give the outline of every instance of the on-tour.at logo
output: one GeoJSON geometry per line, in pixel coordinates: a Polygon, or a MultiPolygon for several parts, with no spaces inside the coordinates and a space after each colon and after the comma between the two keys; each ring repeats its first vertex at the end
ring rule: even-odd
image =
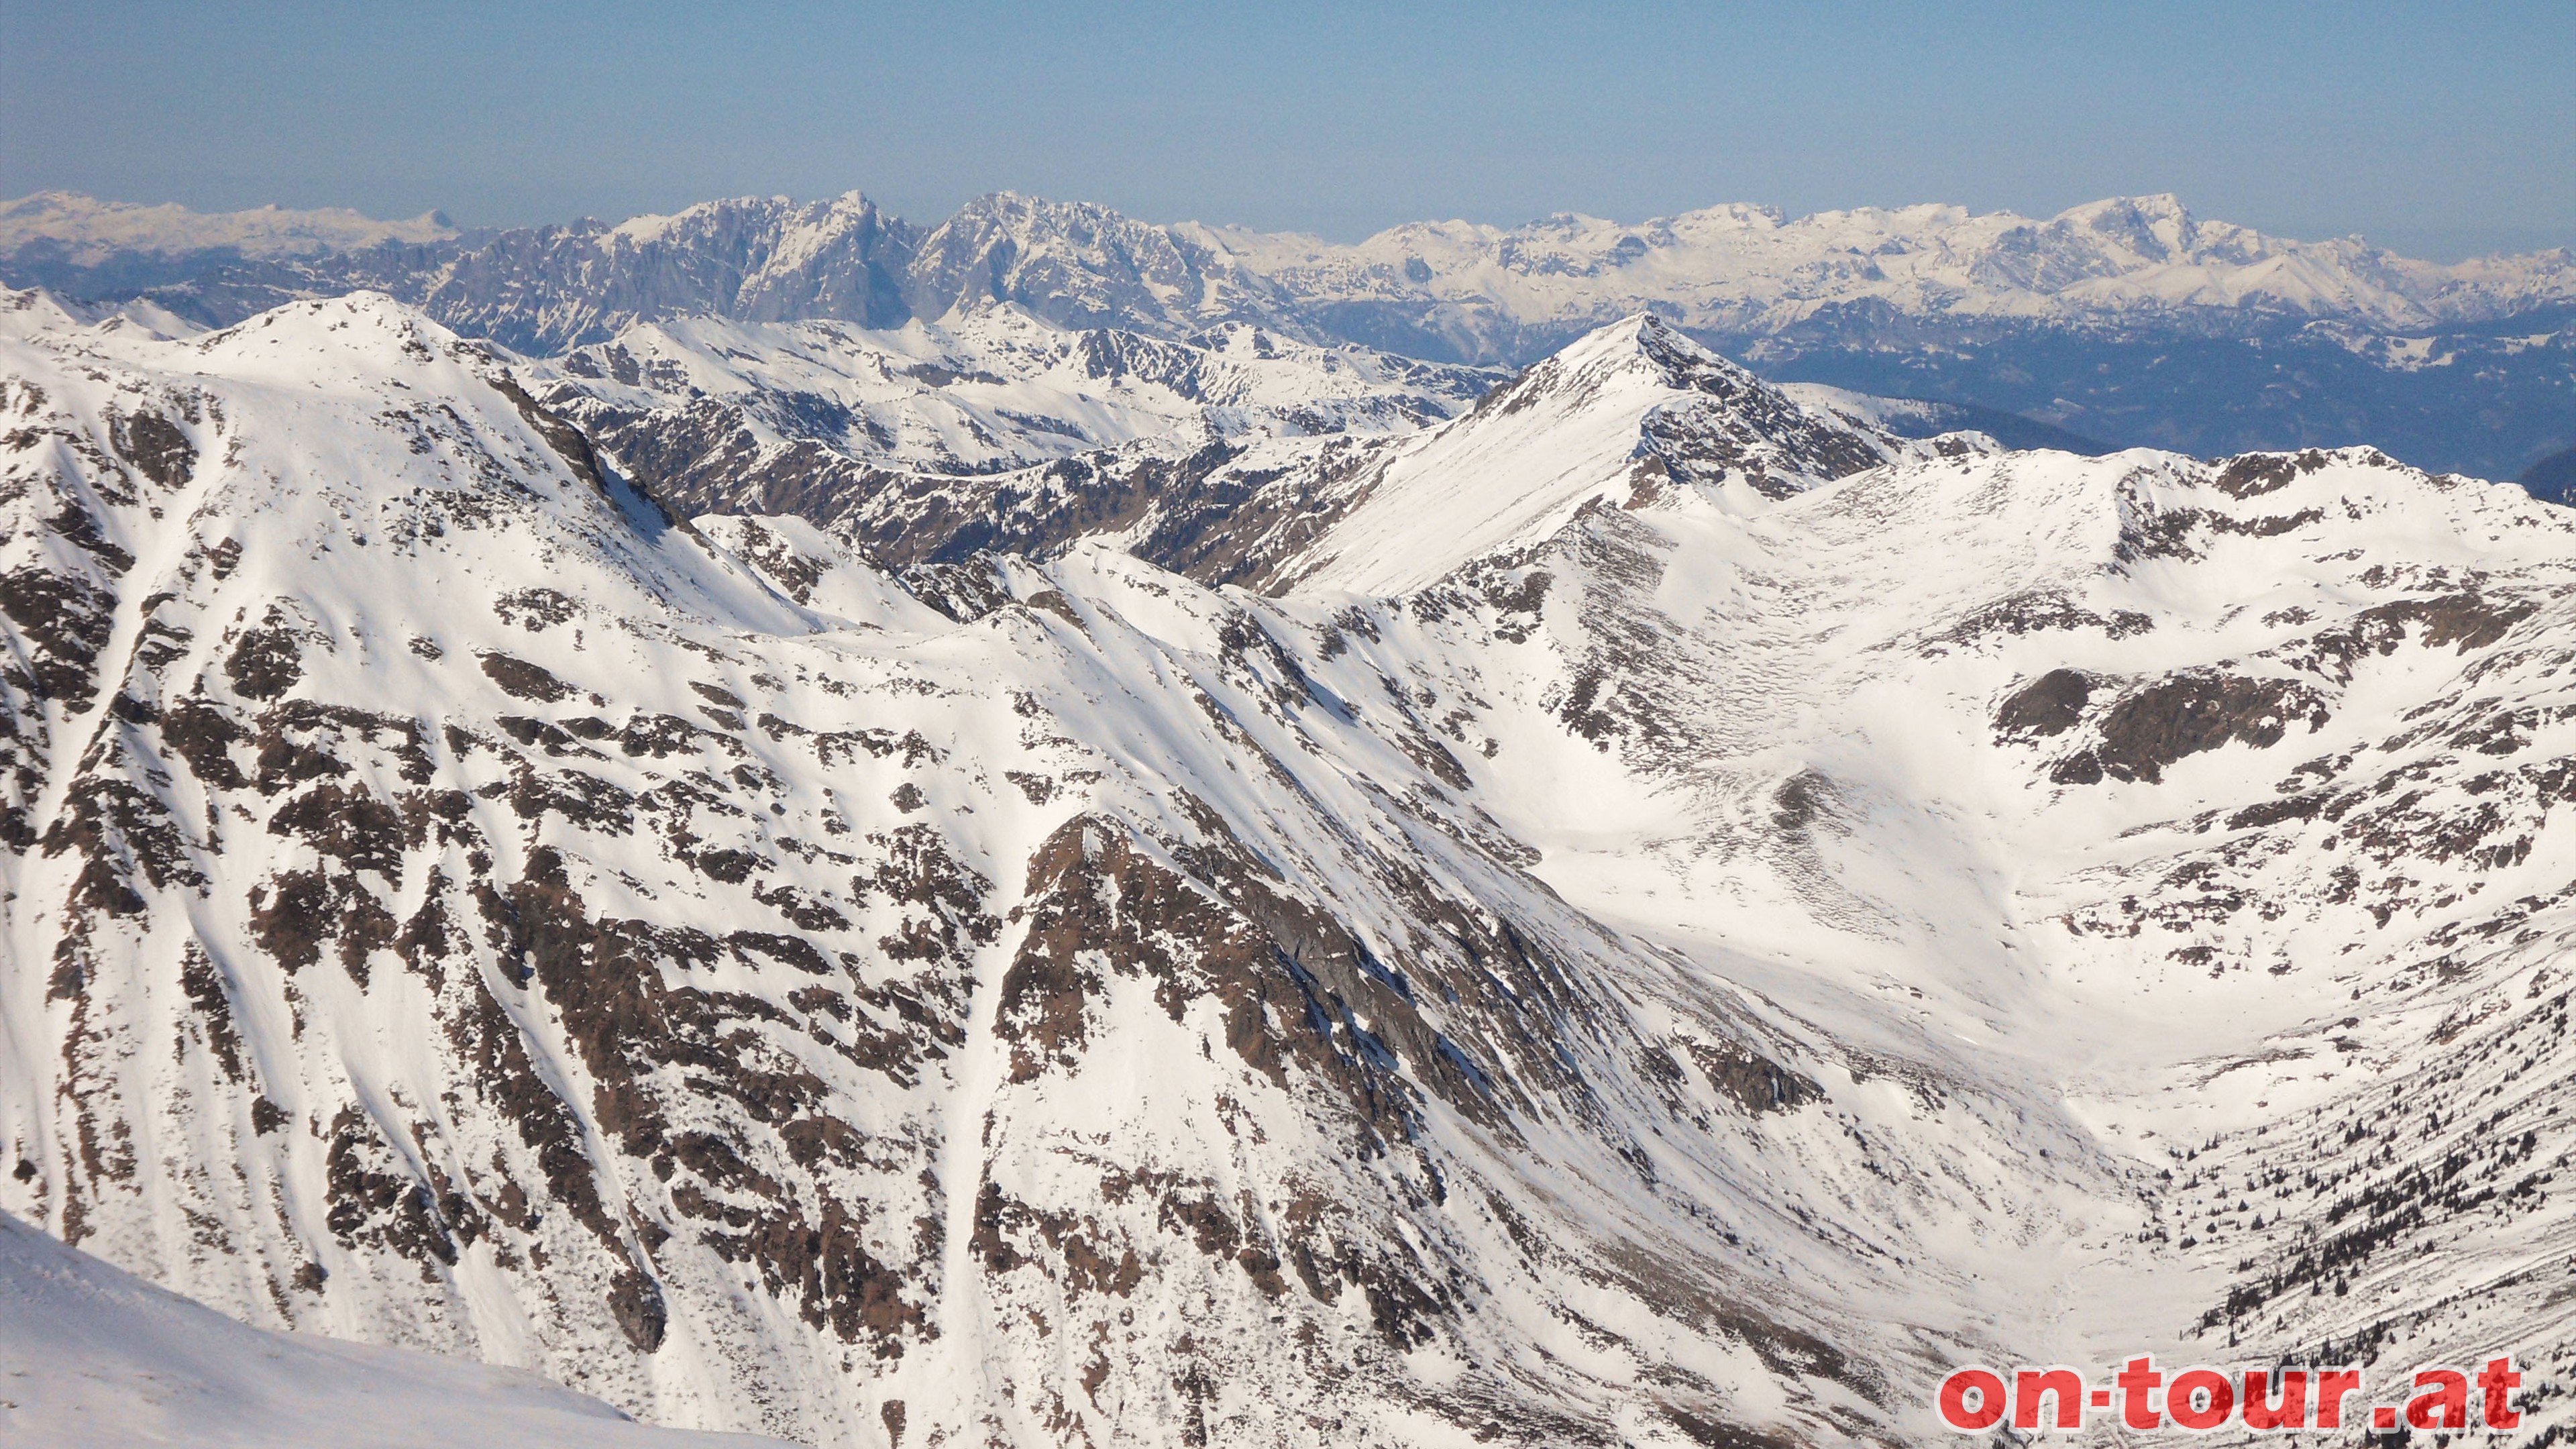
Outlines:
{"type": "Polygon", "coordinates": [[[2368,1430],[2509,1431],[2522,1423],[2511,1397],[2523,1380],[2511,1356],[2496,1357],[2474,1372],[2441,1365],[2416,1368],[2406,1384],[2404,1403],[2372,1404],[2360,1366],[2249,1369],[2234,1377],[2216,1367],[2194,1366],[2166,1376],[2150,1356],[2137,1356],[2104,1385],[2091,1384],[2079,1368],[2061,1365],[2000,1370],[1980,1365],[1956,1369],[1939,1386],[1938,1409],[1945,1426],[1965,1434],[1988,1431],[2008,1421],[2017,1431],[2081,1430],[2091,1412],[2112,1412],[2122,1428],[2146,1433],[2171,1429],[2203,1433],[2234,1425],[2255,1431],[2355,1428],[2368,1430]]]}

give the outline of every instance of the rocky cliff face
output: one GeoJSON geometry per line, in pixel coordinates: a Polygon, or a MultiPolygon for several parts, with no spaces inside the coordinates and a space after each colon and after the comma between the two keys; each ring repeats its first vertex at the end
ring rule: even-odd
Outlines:
{"type": "Polygon", "coordinates": [[[525,366],[381,297],[300,303],[200,339],[94,327],[19,293],[0,314],[0,615],[6,618],[0,1207],[237,1316],[534,1367],[658,1421],[839,1444],[1908,1443],[1927,1437],[1925,1385],[1948,1364],[2521,1348],[2557,1363],[2565,992],[2574,522],[2508,487],[2424,475],[2367,452],[2087,459],[1906,442],[1790,401],[1651,323],[1607,329],[1442,427],[1391,439],[1266,436],[1248,448],[1312,449],[1313,524],[1246,472],[1207,471],[1194,527],[1258,569],[1158,553],[1171,497],[893,573],[804,518],[679,518],[525,366]]]}

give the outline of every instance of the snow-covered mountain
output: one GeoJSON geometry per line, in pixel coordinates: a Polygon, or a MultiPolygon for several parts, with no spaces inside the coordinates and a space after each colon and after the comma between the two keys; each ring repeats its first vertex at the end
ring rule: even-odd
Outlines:
{"type": "Polygon", "coordinates": [[[1896,315],[2122,320],[2140,313],[2255,312],[2342,319],[2386,331],[2478,322],[2576,301],[2576,260],[2566,250],[2448,265],[2407,260],[2356,239],[2316,243],[2275,238],[2234,224],[2197,219],[2171,194],[2095,201],[2044,219],[1934,205],[1827,212],[1792,219],[1769,207],[1721,206],[1631,225],[1568,213],[1509,230],[1458,222],[1402,225],[1350,247],[1230,229],[1216,233],[1248,267],[1302,297],[1393,307],[1402,324],[1481,341],[1460,346],[1503,349],[1513,332],[1555,335],[1649,303],[1690,328],[1736,335],[1786,331],[1821,311],[1879,306],[1896,315]]]}
{"type": "Polygon", "coordinates": [[[1003,304],[963,314],[947,325],[914,323],[896,331],[868,332],[833,323],[747,325],[707,317],[638,325],[612,342],[576,349],[543,371],[553,384],[546,400],[577,410],[584,425],[623,437],[653,437],[657,452],[742,456],[742,466],[772,472],[797,466],[779,455],[817,449],[876,467],[945,474],[998,472],[1180,432],[1196,442],[1255,434],[1311,436],[1407,433],[1463,410],[1500,378],[1498,373],[1387,356],[1352,346],[1316,347],[1237,323],[1176,342],[1114,330],[1064,331],[1003,304]]]}
{"type": "Polygon", "coordinates": [[[1405,362],[1352,348],[1321,351],[1232,326],[1185,345],[1099,331],[1064,334],[1002,308],[947,327],[857,338],[820,323],[756,336],[718,324],[640,328],[620,342],[520,370],[543,404],[580,428],[615,465],[685,511],[801,515],[878,560],[898,565],[965,562],[991,550],[1048,557],[1084,538],[1114,537],[1133,554],[1203,581],[1272,587],[1327,569],[1363,536],[1423,567],[1435,556],[1458,562],[1598,498],[1620,499],[1668,480],[1775,496],[1902,456],[1994,448],[1991,439],[1966,433],[1911,440],[1860,415],[1906,407],[1836,392],[1825,407],[1804,405],[1648,316],[1610,327],[1490,392],[1491,374],[1405,362]]]}
{"type": "Polygon", "coordinates": [[[1999,452],[1977,437],[1909,440],[1826,398],[1794,399],[1646,317],[1600,329],[1451,420],[1399,435],[1246,432],[1188,482],[1108,488],[1095,449],[1042,509],[1004,473],[904,475],[1018,529],[890,568],[896,513],[676,519],[612,437],[569,420],[594,377],[514,358],[377,295],[295,303],[219,333],[180,337],[17,293],[0,306],[0,596],[10,728],[0,840],[0,1208],[239,1318],[533,1368],[654,1422],[842,1444],[1885,1444],[1934,1440],[1927,1386],[1952,1364],[2524,1354],[2534,1431],[2566,1420],[2565,1010],[2576,745],[2576,513],[2360,450],[2196,459],[1999,452]]]}
{"type": "MultiPolygon", "coordinates": [[[[1456,222],[1403,225],[1354,244],[1195,223],[1147,224],[1098,206],[994,193],[925,229],[853,193],[823,202],[746,198],[709,202],[671,215],[445,238],[395,223],[386,239],[320,256],[231,257],[218,242],[259,222],[199,217],[207,243],[194,270],[137,272],[117,255],[71,267],[62,248],[92,257],[107,204],[50,195],[11,205],[27,217],[0,238],[0,280],[115,301],[141,295],[201,322],[224,325],[291,298],[374,288],[419,304],[444,325],[535,354],[606,342],[638,323],[707,315],[749,322],[831,320],[884,330],[1006,303],[1058,327],[1115,329],[1178,341],[1231,322],[1276,336],[1473,365],[1525,365],[1620,317],[1647,310],[1772,376],[2022,413],[2086,436],[2207,452],[2372,442],[2428,464],[2510,475],[2576,437],[2576,260],[2567,249],[2443,265],[2404,258],[2356,239],[2298,242],[2195,216],[2171,195],[2104,199],[2043,219],[1933,205],[1788,216],[1735,204],[1632,224],[1564,214],[1510,229],[1456,222]]],[[[154,230],[157,247],[185,229],[175,219],[154,230]]]]}
{"type": "MultiPolygon", "coordinates": [[[[2576,304],[2576,258],[2566,249],[2445,264],[2407,259],[2358,239],[2301,242],[2195,216],[2173,195],[2102,199],[2041,219],[1941,205],[1857,209],[1790,218],[1773,208],[1731,204],[1630,224],[1566,213],[1510,229],[1463,222],[1407,223],[1354,244],[1232,227],[1138,222],[1106,208],[995,192],[927,230],[904,224],[855,191],[829,202],[736,198],[623,222],[501,233],[439,265],[423,296],[435,316],[515,344],[594,342],[634,321],[709,311],[750,321],[810,317],[878,324],[904,313],[935,318],[963,305],[1009,300],[1060,326],[1116,326],[1174,334],[1233,320],[1326,333],[1439,338],[1438,347],[1396,349],[1487,362],[1527,362],[1583,331],[1647,307],[1692,330],[1745,336],[1787,331],[1823,312],[1875,308],[1900,317],[2126,321],[2144,314],[2198,315],[2201,326],[2233,330],[2230,313],[2339,320],[2382,333],[2436,330],[2576,304]]],[[[52,242],[92,261],[123,249],[273,257],[455,238],[439,218],[379,224],[346,212],[254,212],[212,216],[49,193],[0,206],[0,254],[52,242]]]]}
{"type": "Polygon", "coordinates": [[[48,191],[0,204],[0,285],[49,288],[68,297],[131,303],[152,314],[166,310],[151,297],[163,288],[197,324],[246,316],[280,295],[280,279],[303,278],[307,287],[342,274],[354,254],[382,255],[394,271],[418,267],[461,246],[468,239],[436,211],[408,221],[380,221],[346,209],[288,210],[275,207],[208,215],[174,205],[145,206],[48,191]],[[263,279],[238,286],[219,280],[237,272],[263,279]]]}

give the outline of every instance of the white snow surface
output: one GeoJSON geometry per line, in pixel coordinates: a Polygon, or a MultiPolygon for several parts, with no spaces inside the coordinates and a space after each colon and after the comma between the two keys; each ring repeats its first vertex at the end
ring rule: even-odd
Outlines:
{"type": "MultiPolygon", "coordinates": [[[[1538,543],[1586,507],[1619,504],[1641,495],[1641,481],[1671,477],[1674,464],[1658,460],[1651,474],[1640,471],[1658,434],[1725,443],[1752,403],[1769,404],[1780,416],[1762,419],[1769,435],[1752,435],[1697,480],[1702,498],[1729,510],[1760,509],[1769,503],[1761,489],[1795,491],[1897,456],[1934,456],[1939,447],[1851,429],[1876,420],[1806,405],[1681,335],[1649,314],[1600,329],[1528,371],[1471,415],[1430,431],[1377,468],[1358,500],[1282,573],[1300,589],[1400,595],[1426,587],[1472,559],[1538,543]],[[1857,452],[1858,458],[1815,456],[1799,448],[1804,433],[1857,452]]],[[[1991,451],[1990,441],[1958,434],[1952,446],[1991,451]]]]}
{"type": "Polygon", "coordinates": [[[1955,1363],[2468,1359],[2513,1346],[2536,1371],[2533,1430],[2569,1419],[2567,950],[2576,943],[2576,514],[2358,449],[2222,461],[1902,446],[1744,380],[1641,320],[1605,329],[1441,429],[1375,443],[1329,529],[1285,546],[1268,595],[1206,585],[1123,552],[1125,533],[975,563],[987,603],[879,568],[800,520],[674,520],[504,388],[504,361],[378,296],[298,304],[199,339],[86,323],[27,295],[0,300],[0,610],[10,622],[0,801],[0,1208],[234,1317],[540,1370],[652,1421],[840,1444],[1606,1444],[1931,1442],[1927,1387],[1955,1363]]]}
{"type": "Polygon", "coordinates": [[[1178,434],[1199,446],[1212,437],[1403,434],[1462,410],[1497,374],[1415,362],[1348,345],[1319,347],[1244,324],[1223,325],[1181,343],[1104,329],[1070,332],[1044,324],[1016,306],[1000,303],[934,322],[874,331],[834,322],[746,323],[702,316],[636,325],[612,342],[577,349],[536,372],[618,410],[661,413],[678,426],[710,406],[738,408],[751,446],[774,451],[798,440],[819,441],[847,458],[932,473],[982,473],[1046,462],[1081,452],[1178,434]]]}
{"type": "Polygon", "coordinates": [[[2086,202],[2045,219],[1938,204],[1830,211],[1792,218],[1766,206],[1722,205],[1632,224],[1566,213],[1511,229],[1454,221],[1405,224],[1351,245],[1222,227],[1205,232],[1243,267],[1299,293],[1354,299],[1424,292],[1440,300],[1486,303],[1523,325],[1613,315],[1650,300],[1678,308],[1685,323],[1750,330],[1787,324],[1821,306],[1880,300],[1909,313],[2077,317],[2174,306],[2257,306],[2406,327],[2504,314],[2576,294],[2576,260],[2564,250],[2443,265],[2402,258],[2355,238],[2310,243],[2273,237],[2231,223],[2195,218],[2176,196],[2161,194],[2086,202]]]}
{"type": "Polygon", "coordinates": [[[64,1449],[119,1449],[150,1445],[298,1449],[442,1449],[477,1443],[523,1445],[538,1449],[773,1449],[778,1441],[643,1427],[599,1401],[526,1374],[428,1354],[252,1329],[59,1242],[0,1212],[0,1442],[64,1449]]]}
{"type": "MultiPolygon", "coordinates": [[[[1565,212],[1511,228],[1455,220],[1406,223],[1352,244],[1225,225],[1141,222],[1097,205],[1048,201],[1003,191],[979,198],[924,232],[885,215],[859,191],[820,202],[741,196],[532,242],[592,248],[587,266],[611,273],[646,249],[745,246],[739,284],[703,300],[745,317],[776,317],[848,284],[860,257],[889,256],[930,313],[979,300],[1044,298],[1057,320],[1097,326],[1114,320],[1176,334],[1232,319],[1294,330],[1317,309],[1393,304],[1404,328],[1444,335],[1471,357],[1516,330],[1561,337],[1649,308],[1686,327],[1750,334],[1779,331],[1829,309],[1884,306],[1906,316],[2119,324],[2192,309],[2244,310],[2399,331],[2474,324],[2576,300],[2576,257],[2565,248],[2444,264],[2403,257],[2361,239],[2294,240],[2194,214],[2172,194],[2103,198],[2042,218],[1935,203],[1790,215],[1739,202],[1629,223],[1565,212]]],[[[67,247],[74,261],[93,265],[121,250],[167,255],[227,247],[253,258],[302,256],[396,240],[428,243],[455,235],[439,215],[380,222],[343,210],[259,210],[211,215],[48,192],[0,204],[0,254],[40,245],[67,247]]],[[[636,299],[565,299],[580,314],[517,320],[548,335],[569,338],[636,299]]],[[[507,299],[463,303],[462,319],[507,299]]]]}

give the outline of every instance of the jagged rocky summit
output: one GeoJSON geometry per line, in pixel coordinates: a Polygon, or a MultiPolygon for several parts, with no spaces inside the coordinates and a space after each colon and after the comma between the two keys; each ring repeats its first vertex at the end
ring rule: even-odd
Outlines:
{"type": "Polygon", "coordinates": [[[1466,406],[1440,377],[1367,373],[1237,335],[1069,386],[1081,342],[990,373],[1132,433],[1040,463],[997,428],[990,472],[956,447],[991,395],[887,422],[871,356],[950,370],[965,342],[768,335],[729,392],[704,329],[531,363],[376,294],[295,302],[212,334],[76,314],[24,292],[0,301],[0,614],[9,622],[0,845],[0,1209],[239,1319],[531,1368],[655,1423],[838,1444],[1881,1444],[1930,1437],[1928,1385],[1951,1364],[2485,1349],[2563,1363],[2563,1094],[2576,514],[2359,449],[2228,458],[2005,452],[1976,434],[1917,440],[1767,384],[1646,317],[1605,327],[1466,406]],[[737,501],[801,435],[852,472],[791,512],[737,501]],[[693,386],[728,409],[753,463],[686,435],[651,469],[639,444],[693,386]],[[1148,415],[1210,437],[1138,482],[1157,444],[1148,415]],[[802,390],[847,409],[797,435],[771,405],[802,390]],[[1185,397],[1173,369],[1281,391],[1185,397]]]}

